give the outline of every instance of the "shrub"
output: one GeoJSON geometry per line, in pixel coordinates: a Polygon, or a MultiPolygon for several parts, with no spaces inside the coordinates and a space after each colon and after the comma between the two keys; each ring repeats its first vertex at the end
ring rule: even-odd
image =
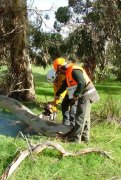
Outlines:
{"type": "Polygon", "coordinates": [[[110,96],[108,96],[104,103],[100,104],[98,108],[94,111],[92,112],[93,120],[92,124],[93,124],[104,121],[111,122],[118,122],[116,123],[121,124],[121,102],[120,100],[116,100],[114,97],[110,96]]]}

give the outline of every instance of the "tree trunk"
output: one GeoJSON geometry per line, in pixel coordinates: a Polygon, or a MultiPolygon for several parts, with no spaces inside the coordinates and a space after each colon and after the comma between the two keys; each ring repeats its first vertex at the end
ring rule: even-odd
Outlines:
{"type": "Polygon", "coordinates": [[[60,124],[57,124],[50,121],[44,121],[44,120],[40,118],[32,112],[26,107],[19,102],[19,101],[12,98],[7,97],[5,96],[1,96],[0,94],[0,108],[7,109],[11,112],[18,117],[19,121],[20,120],[27,125],[33,130],[37,133],[41,133],[42,135],[51,136],[55,136],[59,133],[64,133],[62,134],[68,133],[71,129],[73,127],[60,124]]]}
{"type": "Polygon", "coordinates": [[[85,60],[84,65],[84,67],[83,67],[87,73],[91,80],[94,80],[94,75],[96,67],[96,61],[94,56],[90,57],[89,57],[85,60]]]}
{"type": "Polygon", "coordinates": [[[11,73],[10,82],[10,96],[16,98],[16,99],[29,100],[33,100],[35,97],[35,92],[34,88],[33,77],[31,68],[30,59],[28,55],[27,48],[27,33],[26,35],[27,29],[27,10],[26,1],[24,0],[9,0],[9,3],[8,0],[5,2],[7,3],[6,5],[9,10],[11,15],[10,22],[11,31],[14,31],[11,33],[10,40],[10,69],[11,73]]]}

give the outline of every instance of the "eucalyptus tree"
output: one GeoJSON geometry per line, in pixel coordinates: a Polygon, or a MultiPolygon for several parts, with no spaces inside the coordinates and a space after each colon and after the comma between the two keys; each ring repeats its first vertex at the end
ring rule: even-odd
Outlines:
{"type": "Polygon", "coordinates": [[[65,54],[66,50],[66,48],[64,44],[64,41],[61,35],[62,34],[60,34],[56,32],[55,33],[49,32],[45,32],[41,29],[40,29],[35,26],[31,25],[30,31],[29,34],[29,40],[30,48],[29,46],[30,51],[30,55],[33,62],[37,64],[41,65],[45,68],[48,63],[50,63],[56,58],[60,56],[62,56],[62,54],[65,54]]]}
{"type": "Polygon", "coordinates": [[[9,72],[8,73],[7,83],[6,92],[8,95],[18,99],[32,100],[35,99],[35,92],[34,88],[33,77],[31,69],[30,59],[28,55],[27,46],[27,2],[24,0],[3,0],[3,11],[1,20],[2,22],[2,37],[3,41],[1,42],[1,46],[3,45],[6,53],[8,49],[7,58],[5,55],[5,61],[7,61],[9,65],[8,68],[9,72]]]}
{"type": "MultiPolygon", "coordinates": [[[[121,2],[118,0],[69,0],[69,4],[68,8],[72,14],[73,15],[68,16],[68,23],[63,21],[63,25],[68,25],[70,22],[70,26],[73,26],[73,30],[69,35],[68,42],[67,40],[68,48],[68,53],[70,53],[75,54],[75,55],[79,61],[81,61],[85,63],[87,68],[91,69],[93,73],[97,64],[102,74],[102,77],[108,64],[112,63],[108,56],[107,51],[109,54],[109,48],[116,45],[120,46],[120,22],[121,12],[120,10],[121,6],[121,2]],[[87,65],[89,66],[91,67],[87,67],[87,65]]],[[[60,17],[56,16],[58,23],[58,27],[60,22],[61,26],[62,26],[62,24],[60,20],[61,18],[61,14],[60,17]]],[[[110,51],[110,55],[112,54],[110,51]]],[[[62,19],[64,20],[63,16],[62,19]]]]}

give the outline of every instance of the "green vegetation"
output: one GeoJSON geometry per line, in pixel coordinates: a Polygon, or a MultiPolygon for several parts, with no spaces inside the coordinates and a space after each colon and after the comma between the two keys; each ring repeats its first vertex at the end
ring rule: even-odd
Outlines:
{"type": "MultiPolygon", "coordinates": [[[[41,180],[79,180],[108,180],[113,178],[116,179],[121,179],[121,126],[117,123],[121,123],[121,113],[120,115],[121,107],[120,109],[121,103],[120,104],[121,94],[121,83],[112,81],[114,82],[109,82],[98,84],[96,86],[98,90],[101,97],[100,102],[92,106],[92,117],[91,140],[88,145],[84,144],[65,143],[58,139],[53,138],[49,139],[55,142],[57,142],[65,148],[66,150],[74,152],[78,151],[84,148],[95,147],[110,152],[110,154],[114,159],[114,161],[98,154],[92,153],[79,156],[75,157],[64,157],[62,160],[58,151],[54,149],[46,149],[41,153],[35,156],[35,163],[31,156],[24,160],[19,167],[9,179],[12,180],[34,180],[32,179],[41,180]],[[113,110],[113,115],[111,114],[113,110]]],[[[45,70],[39,67],[33,67],[34,76],[36,93],[37,97],[37,103],[35,104],[25,103],[32,111],[38,114],[42,111],[42,107],[39,105],[53,99],[53,91],[52,84],[46,83],[46,74],[50,66],[45,70]]],[[[19,138],[16,139],[2,135],[0,135],[0,176],[5,169],[12,161],[20,151],[27,148],[27,144],[23,139],[19,138]]],[[[33,144],[39,142],[45,142],[49,138],[47,137],[39,136],[35,135],[35,136],[30,137],[33,144]]],[[[59,109],[59,114],[57,118],[61,121],[61,113],[59,109]]]]}

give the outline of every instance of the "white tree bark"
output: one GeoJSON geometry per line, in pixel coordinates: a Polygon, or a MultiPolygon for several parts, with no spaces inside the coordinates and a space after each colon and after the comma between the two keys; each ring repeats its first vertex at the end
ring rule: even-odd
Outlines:
{"type": "MultiPolygon", "coordinates": [[[[97,148],[93,148],[81,149],[80,151],[76,152],[69,152],[64,149],[60,144],[54,142],[48,141],[47,142],[39,144],[38,144],[31,149],[33,154],[37,154],[41,152],[45,149],[51,147],[53,147],[59,151],[62,157],[71,156],[77,156],[86,154],[91,153],[97,153],[105,156],[110,159],[114,160],[109,154],[108,152],[101,150],[97,148]]],[[[20,153],[12,162],[6,169],[1,177],[1,180],[7,180],[9,176],[13,175],[12,174],[17,168],[24,159],[32,153],[28,150],[25,150],[21,152],[20,153]]]]}
{"type": "Polygon", "coordinates": [[[18,100],[4,96],[0,95],[0,108],[7,109],[12,113],[18,117],[18,120],[20,120],[27,125],[37,133],[41,133],[42,135],[51,136],[55,136],[60,132],[64,134],[69,132],[70,131],[72,127],[70,126],[63,125],[61,124],[57,124],[53,122],[47,121],[44,120],[40,118],[29,109],[25,106],[21,104],[18,100]]]}

